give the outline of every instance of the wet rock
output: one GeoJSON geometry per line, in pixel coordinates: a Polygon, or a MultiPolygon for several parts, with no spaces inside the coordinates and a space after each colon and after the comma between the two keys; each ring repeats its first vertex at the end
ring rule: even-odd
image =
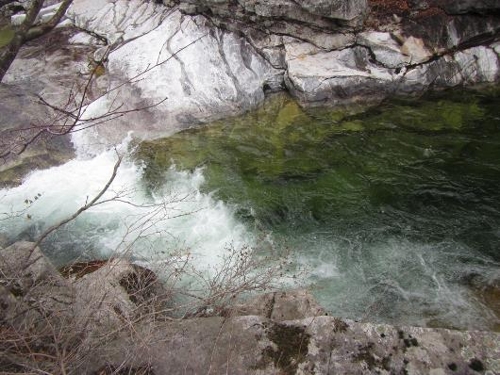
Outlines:
{"type": "MultiPolygon", "coordinates": [[[[31,41],[23,46],[9,69],[2,82],[6,84],[17,86],[26,91],[41,96],[47,102],[64,110],[72,110],[80,103],[81,91],[89,79],[93,52],[101,46],[87,43],[70,43],[71,39],[81,31],[71,27],[56,28],[50,33],[31,41]]],[[[102,93],[98,89],[98,82],[94,81],[87,98],[85,104],[102,93]]]]}
{"type": "Polygon", "coordinates": [[[2,114],[2,120],[0,124],[0,155],[6,156],[0,159],[0,185],[17,185],[28,172],[61,164],[74,156],[73,149],[69,136],[54,136],[42,130],[54,125],[59,130],[59,125],[70,124],[73,119],[61,115],[65,112],[77,111],[81,103],[86,104],[101,93],[99,87],[103,79],[93,80],[86,93],[86,97],[82,102],[82,92],[90,76],[91,57],[97,46],[89,39],[86,44],[71,39],[80,32],[72,28],[58,28],[52,32],[24,45],[5,76],[0,88],[0,110],[2,114]],[[41,98],[47,103],[42,103],[41,98]]]}
{"type": "Polygon", "coordinates": [[[240,305],[237,305],[231,308],[231,315],[256,315],[263,316],[278,321],[302,319],[307,317],[325,315],[325,311],[317,302],[309,291],[300,289],[296,290],[268,293],[259,295],[240,305]]]}

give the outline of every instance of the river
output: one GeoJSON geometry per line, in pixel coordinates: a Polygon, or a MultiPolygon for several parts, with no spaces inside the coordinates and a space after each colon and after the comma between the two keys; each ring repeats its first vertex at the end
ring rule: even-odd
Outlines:
{"type": "MultiPolygon", "coordinates": [[[[372,108],[304,109],[285,95],[277,95],[251,113],[176,134],[168,138],[139,143],[126,139],[117,151],[127,154],[111,187],[104,198],[112,201],[95,207],[50,237],[43,249],[59,265],[79,259],[105,258],[118,253],[128,253],[136,262],[153,265],[160,264],[171,255],[190,254],[199,268],[209,273],[220,261],[229,244],[284,251],[292,262],[286,273],[298,276],[301,284],[311,289],[323,306],[333,315],[365,321],[465,329],[499,329],[500,266],[500,118],[497,89],[478,92],[457,90],[431,94],[421,99],[392,100],[372,108]]],[[[116,158],[115,149],[80,157],[64,165],[31,173],[20,187],[0,190],[0,219],[11,239],[34,239],[47,227],[65,218],[98,193],[110,177],[116,158]]]]}

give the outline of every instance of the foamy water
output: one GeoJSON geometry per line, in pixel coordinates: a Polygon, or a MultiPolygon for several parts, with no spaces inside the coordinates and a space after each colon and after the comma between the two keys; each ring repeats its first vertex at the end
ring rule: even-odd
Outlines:
{"type": "Polygon", "coordinates": [[[189,254],[200,269],[208,269],[216,266],[228,245],[232,244],[237,247],[252,243],[254,237],[235,218],[231,208],[208,194],[200,193],[200,186],[204,183],[203,170],[180,171],[173,167],[168,170],[163,187],[153,193],[146,190],[142,183],[142,167],[127,158],[128,139],[123,144],[91,156],[88,152],[63,165],[30,173],[19,187],[0,190],[0,208],[3,229],[12,240],[20,238],[34,240],[48,228],[71,216],[80,208],[92,200],[104,187],[110,179],[119,154],[125,155],[113,182],[95,206],[83,213],[74,221],[60,228],[42,244],[42,248],[59,264],[81,257],[85,258],[108,257],[118,254],[126,254],[137,261],[152,263],[160,262],[172,254],[189,254]]]}

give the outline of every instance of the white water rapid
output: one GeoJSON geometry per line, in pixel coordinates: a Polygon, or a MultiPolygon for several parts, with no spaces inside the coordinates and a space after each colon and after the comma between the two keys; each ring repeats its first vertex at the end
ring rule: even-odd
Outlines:
{"type": "Polygon", "coordinates": [[[45,170],[34,171],[26,177],[19,187],[0,190],[0,221],[3,231],[13,240],[22,239],[35,240],[48,228],[71,216],[99,193],[110,179],[119,154],[125,155],[114,180],[97,204],[86,211],[73,221],[59,229],[42,244],[42,248],[58,265],[78,259],[106,258],[118,254],[126,254],[136,261],[152,265],[163,262],[170,254],[183,255],[189,254],[199,269],[208,269],[216,266],[229,244],[237,248],[246,244],[252,245],[252,235],[235,218],[231,208],[209,195],[199,192],[204,179],[202,170],[179,171],[172,167],[168,172],[162,189],[154,193],[147,192],[142,183],[142,168],[127,157],[130,138],[115,148],[109,147],[102,152],[102,147],[96,146],[94,155],[83,132],[73,139],[79,156],[65,164],[45,170]]]}

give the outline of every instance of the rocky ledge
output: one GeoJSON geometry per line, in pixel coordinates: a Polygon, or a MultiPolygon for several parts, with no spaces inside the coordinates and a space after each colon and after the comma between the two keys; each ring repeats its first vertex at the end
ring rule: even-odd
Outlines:
{"type": "MultiPolygon", "coordinates": [[[[95,141],[118,142],[132,129],[139,138],[166,136],[181,129],[247,111],[262,102],[268,92],[287,90],[304,105],[336,105],[357,102],[377,102],[392,95],[419,95],[429,89],[498,82],[500,69],[499,56],[500,6],[497,1],[400,0],[294,1],[165,0],[165,5],[139,0],[75,0],[66,17],[81,31],[64,42],[62,48],[84,51],[90,64],[100,65],[99,93],[92,98],[84,116],[89,119],[112,112],[117,116],[107,116],[105,124],[93,129],[96,133],[95,141]]],[[[5,79],[6,83],[23,86],[30,64],[26,53],[22,54],[5,79]]],[[[53,48],[45,54],[46,73],[57,70],[57,49],[53,48]]],[[[30,83],[33,88],[38,80],[47,86],[47,74],[38,71],[30,83]]]]}
{"type": "Polygon", "coordinates": [[[63,368],[69,372],[83,374],[110,374],[120,368],[129,373],[166,374],[170,373],[257,374],[362,374],[371,373],[394,374],[492,374],[500,372],[500,334],[492,332],[462,331],[363,323],[327,316],[308,292],[299,290],[264,294],[244,303],[230,305],[218,316],[195,315],[191,318],[175,318],[169,313],[174,310],[169,289],[150,271],[121,259],[91,262],[64,268],[61,275],[33,243],[19,242],[0,250],[0,264],[2,271],[0,286],[2,337],[8,339],[1,342],[0,365],[3,370],[15,372],[25,368],[34,368],[51,373],[59,373],[62,359],[66,361],[63,368]],[[66,350],[63,358],[58,350],[66,350]]]}
{"type": "MultiPolygon", "coordinates": [[[[142,103],[161,103],[149,112],[147,133],[133,126],[138,117],[120,121],[145,136],[154,138],[155,130],[169,132],[247,110],[261,102],[268,91],[287,90],[304,105],[334,105],[350,103],[379,101],[394,95],[418,95],[431,88],[444,88],[498,81],[500,45],[497,41],[500,29],[499,6],[497,2],[376,0],[324,1],[263,1],[165,0],[166,7],[143,13],[124,11],[121,1],[93,0],[96,11],[90,11],[86,0],[76,0],[69,16],[77,26],[109,38],[113,46],[107,58],[106,67],[110,77],[110,88],[125,82],[130,83],[118,97],[127,97],[127,103],[137,107],[142,103]],[[146,23],[135,20],[136,15],[152,14],[146,23]],[[118,14],[119,24],[109,17],[118,14]],[[142,79],[134,82],[138,74],[142,79]]],[[[108,107],[101,101],[93,107],[98,111],[108,107]]]]}

